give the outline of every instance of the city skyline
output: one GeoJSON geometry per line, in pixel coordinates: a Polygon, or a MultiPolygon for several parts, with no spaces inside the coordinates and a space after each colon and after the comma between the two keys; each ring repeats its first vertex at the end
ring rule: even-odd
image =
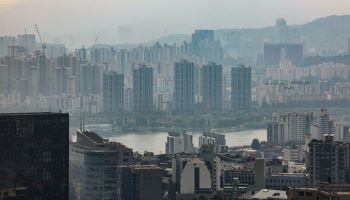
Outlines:
{"type": "Polygon", "coordinates": [[[6,0],[0,2],[0,24],[2,28],[0,35],[13,35],[26,32],[35,33],[34,24],[38,24],[43,32],[43,36],[47,41],[59,43],[78,36],[82,37],[79,41],[80,45],[93,43],[96,37],[100,36],[98,43],[119,43],[118,27],[126,25],[133,28],[133,42],[139,43],[158,38],[165,35],[174,34],[190,34],[193,30],[207,28],[213,29],[232,28],[256,28],[268,26],[273,26],[277,18],[285,18],[289,24],[304,24],[317,18],[332,15],[344,15],[349,13],[350,2],[342,0],[332,1],[327,0],[319,1],[295,1],[291,2],[271,0],[261,2],[257,1],[237,1],[207,1],[198,7],[198,1],[175,1],[165,2],[157,0],[145,1],[138,0],[126,1],[116,1],[106,0],[102,3],[97,3],[93,1],[83,1],[79,0],[71,1],[65,0],[61,1],[25,0],[6,0]],[[17,23],[8,23],[9,18],[17,23]],[[41,14],[36,14],[39,9],[41,14]]]}

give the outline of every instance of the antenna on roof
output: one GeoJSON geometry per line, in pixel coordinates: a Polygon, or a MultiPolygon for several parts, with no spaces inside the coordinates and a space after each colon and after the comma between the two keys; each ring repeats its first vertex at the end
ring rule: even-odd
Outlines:
{"type": "Polygon", "coordinates": [[[84,108],[83,111],[83,115],[82,128],[83,133],[85,129],[84,124],[84,119],[85,121],[84,116],[84,108]]]}
{"type": "Polygon", "coordinates": [[[82,133],[82,116],[81,105],[80,107],[80,118],[79,116],[80,122],[80,130],[82,133]]]}

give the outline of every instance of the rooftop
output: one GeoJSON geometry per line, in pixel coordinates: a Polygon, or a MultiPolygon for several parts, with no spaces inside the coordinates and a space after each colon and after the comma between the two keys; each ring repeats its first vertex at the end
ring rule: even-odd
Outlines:
{"type": "Polygon", "coordinates": [[[278,190],[262,189],[254,195],[253,194],[252,199],[257,199],[261,200],[268,199],[285,200],[287,200],[287,196],[286,191],[278,190]]]}

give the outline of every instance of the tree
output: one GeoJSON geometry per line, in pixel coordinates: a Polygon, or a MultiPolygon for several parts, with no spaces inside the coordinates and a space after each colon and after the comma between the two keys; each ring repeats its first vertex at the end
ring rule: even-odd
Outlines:
{"type": "Polygon", "coordinates": [[[256,138],[252,140],[251,147],[253,150],[259,150],[260,148],[260,143],[258,139],[256,138]]]}

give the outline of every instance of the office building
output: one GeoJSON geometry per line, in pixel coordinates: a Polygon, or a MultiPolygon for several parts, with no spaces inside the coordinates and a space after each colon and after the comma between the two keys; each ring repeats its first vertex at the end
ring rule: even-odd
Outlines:
{"type": "Polygon", "coordinates": [[[217,144],[205,144],[200,147],[199,152],[199,158],[201,158],[205,163],[210,172],[211,178],[211,185],[212,189],[216,191],[221,189],[221,168],[220,159],[218,156],[219,151],[218,146],[217,144]]]}
{"type": "Polygon", "coordinates": [[[124,76],[123,74],[119,74],[115,72],[105,72],[103,75],[103,108],[104,112],[123,112],[124,110],[124,76]]]}
{"type": "Polygon", "coordinates": [[[162,180],[162,169],[156,166],[152,165],[135,165],[131,166],[117,166],[117,191],[116,189],[117,196],[116,200],[162,200],[163,195],[162,180]]]}
{"type": "Polygon", "coordinates": [[[350,165],[349,161],[350,157],[350,152],[349,143],[335,142],[332,135],[326,135],[324,141],[320,140],[313,140],[308,144],[309,150],[307,164],[307,169],[310,176],[310,185],[316,186],[323,182],[327,182],[331,184],[341,184],[350,183],[349,175],[350,165]]]}
{"type": "Polygon", "coordinates": [[[252,76],[251,78],[252,71],[251,67],[246,67],[242,65],[243,66],[235,67],[231,68],[231,108],[234,110],[249,110],[251,107],[251,86],[252,76]]]}
{"type": "Polygon", "coordinates": [[[95,133],[87,130],[81,131],[80,129],[77,133],[77,142],[72,144],[71,143],[70,170],[70,183],[75,195],[74,199],[81,200],[112,199],[117,199],[116,189],[117,191],[117,178],[116,167],[120,165],[125,165],[133,163],[133,157],[132,150],[119,143],[109,141],[99,136],[95,133]]]}
{"type": "Polygon", "coordinates": [[[307,174],[303,173],[279,173],[275,174],[272,174],[267,176],[266,179],[266,188],[271,189],[286,190],[290,187],[305,187],[307,184],[308,178],[309,178],[307,174]]]}
{"type": "Polygon", "coordinates": [[[194,154],[175,154],[172,159],[172,172],[171,181],[175,186],[175,188],[176,192],[180,192],[181,174],[187,162],[195,158],[194,154]]]}
{"type": "Polygon", "coordinates": [[[169,132],[167,138],[166,146],[165,146],[167,155],[168,154],[175,154],[184,152],[187,153],[193,153],[194,149],[193,143],[193,139],[191,134],[183,133],[169,132]]]}
{"type": "Polygon", "coordinates": [[[176,62],[174,65],[174,106],[175,104],[174,110],[175,112],[180,113],[192,112],[193,111],[194,103],[194,63],[190,62],[186,60],[181,60],[180,62],[176,62]]]}
{"type": "Polygon", "coordinates": [[[148,113],[153,111],[153,68],[149,67],[144,66],[146,65],[142,65],[137,68],[133,70],[133,112],[138,113],[148,113]]]}
{"type": "Polygon", "coordinates": [[[190,194],[197,193],[205,192],[206,191],[211,190],[211,177],[210,172],[204,162],[198,159],[193,159],[186,162],[186,163],[181,173],[180,193],[190,194]]]}
{"type": "Polygon", "coordinates": [[[220,111],[222,110],[223,98],[223,88],[222,69],[222,65],[216,65],[216,64],[212,62],[202,67],[202,73],[201,77],[202,81],[202,88],[203,106],[204,110],[215,111],[220,111]]]}
{"type": "MultiPolygon", "coordinates": [[[[0,114],[0,174],[0,186],[1,190],[14,191],[18,191],[19,199],[41,199],[64,200],[68,200],[69,151],[69,115],[65,113],[13,113],[9,114],[0,114]]],[[[12,199],[17,199],[17,197],[13,197],[12,199]]]]}

